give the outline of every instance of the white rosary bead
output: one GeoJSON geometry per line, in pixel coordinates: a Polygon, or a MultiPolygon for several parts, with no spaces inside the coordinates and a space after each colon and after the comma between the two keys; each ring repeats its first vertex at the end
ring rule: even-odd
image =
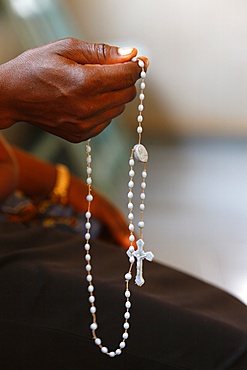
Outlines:
{"type": "Polygon", "coordinates": [[[128,339],[128,335],[129,336],[127,332],[125,332],[125,334],[124,332],[122,336],[124,340],[128,339]]]}
{"type": "Polygon", "coordinates": [[[87,272],[88,270],[88,272],[91,271],[91,265],[87,264],[85,268],[87,272]]]}
{"type": "Polygon", "coordinates": [[[120,342],[119,346],[121,349],[125,348],[126,344],[123,340],[122,342],[120,342]]]}
{"type": "Polygon", "coordinates": [[[145,193],[141,193],[140,196],[141,199],[144,200],[146,196],[145,193]]]}
{"type": "Polygon", "coordinates": [[[140,85],[141,90],[144,90],[146,86],[145,83],[146,82],[141,82],[140,85]]]}
{"type": "Polygon", "coordinates": [[[134,218],[134,214],[133,213],[129,213],[128,218],[131,222],[134,218]]]}
{"type": "Polygon", "coordinates": [[[140,134],[141,134],[143,130],[141,126],[138,126],[137,129],[137,133],[140,134]]]}
{"type": "Polygon", "coordinates": [[[121,355],[122,352],[121,349],[118,349],[115,351],[116,355],[121,355]]]}
{"type": "Polygon", "coordinates": [[[139,98],[142,102],[145,98],[145,97],[144,93],[140,93],[139,98]]]}
{"type": "Polygon", "coordinates": [[[130,202],[128,204],[128,209],[131,210],[133,209],[133,204],[134,203],[130,202]]]}
{"type": "Polygon", "coordinates": [[[91,175],[92,173],[92,168],[90,167],[88,167],[86,171],[88,175],[91,175]]]}
{"type": "Polygon", "coordinates": [[[129,241],[132,242],[134,242],[135,238],[135,237],[132,233],[129,237],[129,241]]]}
{"type": "Polygon", "coordinates": [[[144,189],[146,188],[146,182],[143,181],[141,184],[141,188],[144,189]]]}
{"type": "Polygon", "coordinates": [[[87,242],[84,246],[84,248],[87,252],[88,251],[90,250],[90,246],[87,242]]]}
{"type": "Polygon", "coordinates": [[[142,112],[144,109],[144,105],[143,104],[139,104],[138,109],[139,112],[142,112]]]}
{"type": "Polygon", "coordinates": [[[145,204],[143,203],[141,203],[139,207],[141,211],[144,211],[145,209],[145,204]]]}
{"type": "Polygon", "coordinates": [[[146,72],[144,71],[142,71],[140,75],[142,79],[143,77],[143,79],[146,78],[146,72]]]}
{"type": "Polygon", "coordinates": [[[131,302],[130,301],[126,301],[125,306],[128,310],[131,306],[131,302]]]}
{"type": "Polygon", "coordinates": [[[145,64],[144,63],[141,59],[138,59],[138,65],[140,68],[144,68],[145,64]]]}
{"type": "MultiPolygon", "coordinates": [[[[130,317],[130,314],[127,310],[127,312],[125,312],[124,317],[127,321],[130,317]]],[[[128,326],[129,327],[124,327],[126,330],[130,327],[128,326]]],[[[123,325],[128,324],[129,325],[127,322],[123,325]]]]}
{"type": "Polygon", "coordinates": [[[93,285],[89,285],[88,288],[88,292],[92,293],[94,290],[94,286],[93,285]]]}
{"type": "Polygon", "coordinates": [[[88,210],[85,215],[86,218],[89,219],[91,218],[91,214],[88,210]]]}
{"type": "Polygon", "coordinates": [[[125,297],[128,298],[129,298],[131,294],[129,290],[126,290],[125,293],[125,297]]]}
{"type": "Polygon", "coordinates": [[[87,281],[90,282],[92,281],[92,275],[88,274],[86,278],[87,281]]]}
{"type": "Polygon", "coordinates": [[[90,307],[90,312],[91,314],[95,314],[96,312],[96,308],[97,307],[94,306],[90,307]]]}
{"type": "Polygon", "coordinates": [[[125,280],[131,280],[132,276],[131,273],[126,273],[125,276],[125,280]]]}
{"type": "Polygon", "coordinates": [[[85,239],[88,240],[89,240],[91,236],[90,233],[86,233],[85,235],[85,239]]]}
{"type": "Polygon", "coordinates": [[[102,347],[101,350],[102,353],[106,354],[108,352],[108,348],[106,347],[102,347]]]}
{"type": "Polygon", "coordinates": [[[116,354],[115,352],[111,352],[110,351],[109,356],[113,358],[114,356],[115,358],[116,354]]]}
{"type": "Polygon", "coordinates": [[[90,185],[92,184],[92,178],[90,177],[89,176],[86,180],[87,184],[90,185]]]}
{"type": "Polygon", "coordinates": [[[132,255],[130,258],[129,256],[129,260],[130,264],[134,263],[135,259],[132,255]]]}
{"type": "Polygon", "coordinates": [[[96,302],[95,301],[95,298],[92,294],[89,298],[89,302],[92,303],[96,302]]]}
{"type": "Polygon", "coordinates": [[[129,172],[129,176],[132,178],[133,178],[135,174],[134,170],[131,169],[129,172]]]}
{"type": "Polygon", "coordinates": [[[128,196],[129,199],[132,199],[133,197],[133,192],[131,191],[129,191],[128,196]]]}
{"type": "Polygon", "coordinates": [[[133,188],[134,187],[134,183],[133,180],[130,180],[128,184],[129,189],[130,188],[133,188]]]}
{"type": "Polygon", "coordinates": [[[129,165],[132,166],[134,166],[134,159],[132,157],[129,161],[129,165]]]}
{"type": "Polygon", "coordinates": [[[129,230],[132,232],[134,232],[134,226],[131,222],[131,224],[129,224],[129,230]]]}
{"type": "Polygon", "coordinates": [[[137,119],[138,123],[142,123],[143,121],[143,116],[142,115],[138,115],[137,119]]]}
{"type": "Polygon", "coordinates": [[[95,323],[93,323],[90,325],[90,329],[95,331],[98,327],[99,326],[95,323]]]}
{"type": "Polygon", "coordinates": [[[91,164],[92,160],[91,154],[90,156],[89,154],[86,160],[87,164],[91,164]]]}
{"type": "Polygon", "coordinates": [[[102,342],[100,338],[96,338],[95,340],[95,344],[99,346],[99,344],[100,346],[102,342]]]}
{"type": "Polygon", "coordinates": [[[123,326],[125,330],[128,330],[130,326],[128,322],[125,322],[123,326]]]}
{"type": "Polygon", "coordinates": [[[90,254],[86,254],[85,256],[85,260],[88,261],[92,260],[91,259],[91,258],[90,254]]]}
{"type": "Polygon", "coordinates": [[[140,228],[144,228],[145,224],[144,225],[144,221],[139,221],[138,224],[139,229],[140,228]]]}
{"type": "Polygon", "coordinates": [[[90,194],[89,193],[86,197],[86,199],[89,203],[90,202],[93,200],[93,196],[90,194]]]}
{"type": "Polygon", "coordinates": [[[91,227],[91,223],[89,222],[88,221],[85,225],[86,230],[87,229],[90,229],[91,227]]]}

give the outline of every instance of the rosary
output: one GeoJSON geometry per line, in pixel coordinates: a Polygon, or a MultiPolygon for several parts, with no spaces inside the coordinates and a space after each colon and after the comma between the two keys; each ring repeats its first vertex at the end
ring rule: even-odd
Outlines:
{"type": "Polygon", "coordinates": [[[129,168],[128,197],[128,208],[129,236],[130,246],[127,252],[130,264],[128,272],[124,275],[125,281],[125,297],[126,297],[124,318],[122,338],[117,349],[111,352],[103,343],[101,339],[97,336],[96,331],[98,327],[96,313],[93,279],[91,270],[92,268],[90,250],[90,230],[91,226],[90,219],[91,218],[90,205],[93,200],[92,189],[92,169],[91,165],[92,161],[90,139],[86,143],[87,180],[86,180],[88,192],[86,198],[88,205],[86,215],[86,222],[85,226],[86,230],[84,247],[85,251],[86,269],[87,274],[86,279],[88,283],[88,287],[90,308],[90,312],[92,316],[92,322],[90,326],[94,342],[100,349],[102,353],[107,355],[112,358],[121,354],[126,345],[126,341],[129,337],[128,330],[130,326],[128,321],[130,317],[130,311],[131,305],[130,298],[131,294],[129,288],[129,283],[132,278],[132,268],[136,260],[136,273],[135,282],[138,286],[142,286],[145,281],[143,277],[143,260],[153,261],[154,256],[152,252],[145,252],[143,248],[144,244],[143,237],[145,200],[146,194],[145,195],[147,172],[146,166],[148,159],[148,153],[146,149],[141,143],[143,128],[142,129],[143,115],[142,113],[144,108],[143,102],[145,97],[144,93],[146,73],[144,69],[144,63],[141,59],[133,58],[132,61],[137,62],[141,70],[140,76],[141,78],[137,122],[138,122],[137,132],[138,136],[138,141],[131,151],[129,162],[130,170],[129,168]],[[139,208],[139,220],[138,224],[139,232],[139,238],[135,243],[135,236],[134,232],[135,228],[133,221],[134,217],[133,209],[134,211],[133,196],[135,171],[134,170],[135,160],[142,163],[140,203],[139,208]],[[136,244],[137,248],[133,245],[136,244]]]}

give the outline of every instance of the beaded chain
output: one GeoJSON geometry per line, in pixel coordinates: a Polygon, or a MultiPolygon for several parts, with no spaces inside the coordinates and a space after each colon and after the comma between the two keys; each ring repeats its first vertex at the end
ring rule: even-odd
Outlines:
{"type": "Polygon", "coordinates": [[[141,78],[138,110],[139,112],[137,119],[138,125],[137,129],[138,137],[138,142],[133,148],[129,159],[129,163],[128,202],[129,238],[130,246],[127,252],[129,259],[129,269],[125,276],[125,296],[126,300],[124,317],[122,338],[117,349],[111,352],[103,343],[101,339],[95,334],[98,327],[96,315],[96,311],[93,280],[90,250],[90,233],[91,225],[90,221],[91,215],[91,202],[93,201],[92,188],[92,169],[91,165],[92,161],[90,139],[86,142],[87,166],[87,177],[86,181],[88,190],[86,198],[88,205],[86,215],[86,222],[85,226],[86,230],[84,247],[85,251],[86,268],[87,274],[86,279],[88,283],[88,287],[90,308],[90,312],[92,316],[92,321],[90,328],[92,332],[92,336],[95,343],[100,349],[102,353],[107,355],[112,358],[121,354],[126,345],[126,341],[129,337],[128,330],[130,326],[128,321],[130,317],[130,310],[131,304],[130,299],[131,293],[129,287],[129,283],[132,278],[132,269],[136,258],[137,262],[135,283],[139,286],[143,286],[144,282],[142,271],[142,264],[144,259],[152,261],[154,256],[152,252],[144,252],[143,248],[144,244],[143,237],[144,220],[143,220],[145,205],[145,195],[147,172],[146,164],[148,160],[148,154],[146,149],[141,143],[143,129],[142,127],[143,117],[142,113],[144,108],[143,101],[145,97],[144,93],[146,73],[144,69],[144,63],[141,59],[133,58],[132,61],[137,62],[141,70],[141,78]],[[140,238],[136,241],[137,249],[134,248],[135,236],[134,232],[135,228],[133,221],[134,217],[133,209],[134,209],[133,199],[134,179],[135,173],[134,168],[135,160],[143,164],[140,199],[141,201],[139,206],[140,216],[138,224],[140,238]]]}

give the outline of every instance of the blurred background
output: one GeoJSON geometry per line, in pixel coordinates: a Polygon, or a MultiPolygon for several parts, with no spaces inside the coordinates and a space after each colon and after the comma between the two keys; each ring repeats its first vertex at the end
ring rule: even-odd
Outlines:
{"type": "MultiPolygon", "coordinates": [[[[139,55],[147,55],[150,61],[145,101],[143,142],[149,150],[147,204],[144,234],[147,248],[154,251],[156,260],[196,276],[225,290],[247,303],[247,194],[247,100],[247,3],[243,0],[141,0],[129,1],[95,0],[0,0],[0,62],[4,63],[25,50],[53,40],[69,36],[77,37],[92,42],[102,42],[120,46],[136,46],[139,50],[139,55]]],[[[107,130],[94,140],[94,166],[95,182],[106,195],[111,194],[116,204],[127,214],[126,207],[128,156],[136,138],[137,100],[129,104],[124,113],[107,130]]],[[[71,144],[23,123],[3,132],[9,140],[31,151],[36,155],[48,160],[67,164],[75,174],[82,176],[83,144],[71,144]]]]}

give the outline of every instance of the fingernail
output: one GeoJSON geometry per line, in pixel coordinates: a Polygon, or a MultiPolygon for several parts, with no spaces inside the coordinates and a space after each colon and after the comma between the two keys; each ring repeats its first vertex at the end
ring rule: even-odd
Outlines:
{"type": "Polygon", "coordinates": [[[121,56],[125,56],[130,54],[132,53],[134,48],[132,47],[120,47],[119,49],[118,47],[118,52],[121,56]]]}

